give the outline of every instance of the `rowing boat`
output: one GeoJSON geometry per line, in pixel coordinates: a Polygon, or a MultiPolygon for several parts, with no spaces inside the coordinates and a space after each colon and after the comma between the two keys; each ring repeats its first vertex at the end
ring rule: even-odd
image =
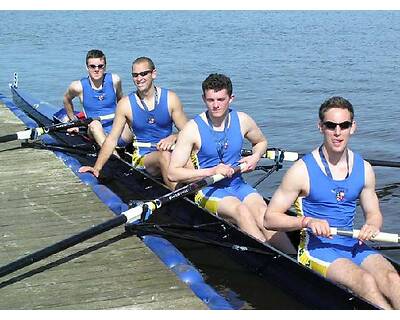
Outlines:
{"type": "MultiPolygon", "coordinates": [[[[157,234],[167,238],[181,238],[192,241],[196,241],[219,247],[247,268],[262,278],[274,284],[308,309],[376,309],[377,307],[356,295],[346,288],[330,281],[311,270],[299,264],[294,256],[286,254],[267,244],[262,243],[241,231],[234,225],[222,219],[195,205],[190,196],[175,201],[161,208],[151,215],[147,220],[125,226],[127,230],[141,237],[147,234],[157,234]],[[167,223],[163,221],[173,221],[174,223],[167,223]]],[[[112,157],[103,169],[99,181],[104,184],[120,197],[125,204],[131,206],[144,201],[162,196],[170,191],[158,180],[150,176],[143,171],[132,168],[127,160],[112,157]]],[[[62,132],[55,131],[50,133],[47,147],[68,153],[79,161],[79,165],[93,165],[96,159],[93,155],[95,149],[91,142],[79,135],[72,136],[62,132]]],[[[15,85],[10,85],[13,100],[15,105],[41,126],[53,125],[52,114],[56,109],[52,109],[46,104],[40,105],[27,94],[22,91],[15,85]]],[[[294,245],[298,243],[298,231],[288,234],[294,245]]],[[[399,272],[400,268],[398,263],[392,261],[399,272]]],[[[268,292],[260,292],[264,295],[268,300],[268,292]]],[[[91,176],[86,173],[85,177],[91,176]]]]}

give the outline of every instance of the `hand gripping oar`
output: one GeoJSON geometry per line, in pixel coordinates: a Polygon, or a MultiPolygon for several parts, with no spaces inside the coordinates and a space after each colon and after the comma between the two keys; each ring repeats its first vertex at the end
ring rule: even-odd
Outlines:
{"type": "Polygon", "coordinates": [[[56,131],[59,131],[74,127],[81,126],[85,126],[94,120],[104,121],[105,120],[109,120],[114,118],[114,113],[109,115],[101,116],[93,118],[87,118],[80,120],[81,119],[68,122],[55,124],[50,126],[45,127],[41,127],[29,129],[0,137],[0,143],[3,143],[16,140],[35,139],[39,136],[45,134],[56,131]]]}
{"type": "MultiPolygon", "coordinates": [[[[7,275],[34,263],[64,250],[93,237],[123,224],[127,222],[131,222],[140,218],[144,210],[148,209],[153,210],[157,209],[166,204],[180,198],[197,191],[204,187],[211,185],[225,178],[225,176],[221,174],[217,174],[193,183],[153,200],[144,203],[128,210],[122,213],[114,218],[90,228],[86,230],[26,256],[19,259],[4,266],[0,267],[0,277],[7,275]]],[[[234,172],[236,173],[240,171],[244,165],[243,163],[240,167],[235,167],[234,172]]]]}
{"type": "MultiPolygon", "coordinates": [[[[379,232],[376,236],[371,239],[371,241],[375,241],[393,243],[400,243],[400,238],[398,234],[387,233],[383,232],[379,232]]],[[[354,238],[358,238],[358,237],[360,230],[356,229],[347,231],[346,230],[342,230],[335,228],[331,227],[330,229],[331,235],[341,235],[350,237],[354,238]]]]}

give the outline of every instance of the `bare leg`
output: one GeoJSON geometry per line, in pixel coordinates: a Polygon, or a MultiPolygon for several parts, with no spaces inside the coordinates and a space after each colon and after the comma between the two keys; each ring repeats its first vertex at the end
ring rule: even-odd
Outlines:
{"type": "Polygon", "coordinates": [[[349,288],[357,294],[369,301],[379,306],[384,309],[392,309],[386,298],[382,294],[373,276],[369,272],[358,266],[348,259],[343,258],[339,258],[330,265],[327,272],[327,278],[339,283],[349,288]]]}
{"type": "Polygon", "coordinates": [[[383,295],[388,298],[392,306],[396,309],[400,309],[400,277],[398,273],[389,261],[379,254],[371,255],[365,259],[361,265],[362,268],[366,270],[373,275],[378,286],[383,295]]]}
{"type": "Polygon", "coordinates": [[[245,198],[243,202],[249,209],[251,213],[254,217],[256,222],[259,229],[264,235],[266,241],[278,249],[286,253],[291,254],[296,254],[297,251],[286,234],[285,232],[280,232],[276,231],[268,230],[263,226],[264,217],[267,207],[267,205],[261,195],[257,193],[252,193],[245,198]]]}
{"type": "Polygon", "coordinates": [[[144,161],[144,165],[147,171],[152,175],[156,176],[161,174],[164,182],[170,190],[174,190],[177,183],[170,181],[167,176],[167,170],[170,162],[171,152],[167,151],[157,151],[149,153],[145,156],[144,161]]]}
{"type": "Polygon", "coordinates": [[[93,120],[88,126],[88,132],[91,137],[95,140],[97,144],[101,147],[105,140],[106,136],[104,132],[103,128],[100,122],[96,120],[93,120]]]}
{"type": "Polygon", "coordinates": [[[242,230],[261,241],[265,243],[266,239],[264,235],[259,228],[255,219],[249,210],[247,206],[243,204],[239,199],[231,196],[229,196],[224,198],[218,202],[218,213],[221,217],[226,218],[236,224],[242,230]]]}

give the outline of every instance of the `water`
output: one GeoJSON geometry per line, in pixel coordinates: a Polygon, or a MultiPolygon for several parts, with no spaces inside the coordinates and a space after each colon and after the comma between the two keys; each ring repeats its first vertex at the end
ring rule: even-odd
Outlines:
{"type": "MultiPolygon", "coordinates": [[[[85,75],[85,56],[88,49],[99,48],[107,54],[107,71],[119,74],[122,79],[124,94],[134,89],[130,76],[132,61],[139,56],[151,56],[158,69],[158,84],[174,90],[182,100],[188,116],[192,117],[204,109],[201,97],[201,83],[210,72],[221,72],[230,76],[234,85],[235,107],[250,114],[257,122],[267,137],[270,145],[293,151],[306,152],[320,143],[321,137],[317,129],[317,110],[322,101],[333,95],[342,95],[353,103],[358,127],[350,146],[366,158],[399,161],[400,109],[398,102],[399,91],[400,11],[314,11],[310,12],[292,11],[57,11],[0,11],[0,92],[8,94],[8,84],[16,70],[19,74],[19,85],[31,94],[52,104],[62,106],[62,96],[69,83],[85,75]]],[[[385,220],[385,231],[398,233],[400,224],[399,206],[400,202],[400,170],[391,168],[375,168],[378,192],[385,220]]],[[[261,184],[264,195],[270,195],[281,179],[284,169],[261,184]]],[[[392,256],[400,261],[400,253],[390,252],[392,256]]],[[[362,223],[361,210],[356,223],[362,223]]]]}

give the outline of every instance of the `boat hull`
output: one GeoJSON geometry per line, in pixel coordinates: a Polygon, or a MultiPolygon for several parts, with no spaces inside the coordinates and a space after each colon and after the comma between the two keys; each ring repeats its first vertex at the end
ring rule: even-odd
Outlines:
{"type": "MultiPolygon", "coordinates": [[[[180,237],[194,237],[207,243],[219,244],[222,250],[261,278],[274,284],[298,301],[308,309],[377,309],[374,305],[355,295],[347,289],[324,278],[315,272],[299,264],[295,258],[285,254],[267,244],[262,243],[241,231],[234,225],[196,206],[190,198],[183,198],[166,205],[153,213],[143,228],[136,226],[127,227],[127,231],[136,232],[139,236],[150,233],[161,234],[168,238],[180,237]],[[165,225],[164,221],[174,221],[174,225],[165,225]]],[[[164,185],[144,172],[131,167],[129,163],[112,157],[103,168],[99,182],[105,185],[115,193],[128,205],[138,202],[156,198],[169,192],[164,185]]],[[[13,102],[40,125],[48,125],[52,124],[51,118],[39,109],[34,107],[35,101],[20,90],[11,86],[13,102]]],[[[89,143],[81,137],[72,137],[62,133],[52,133],[53,139],[77,148],[89,143]]],[[[71,154],[82,165],[93,165],[96,158],[78,154],[71,154]]],[[[299,235],[293,232],[290,237],[294,239],[299,235]]],[[[266,300],[269,292],[262,292],[266,300]]]]}

